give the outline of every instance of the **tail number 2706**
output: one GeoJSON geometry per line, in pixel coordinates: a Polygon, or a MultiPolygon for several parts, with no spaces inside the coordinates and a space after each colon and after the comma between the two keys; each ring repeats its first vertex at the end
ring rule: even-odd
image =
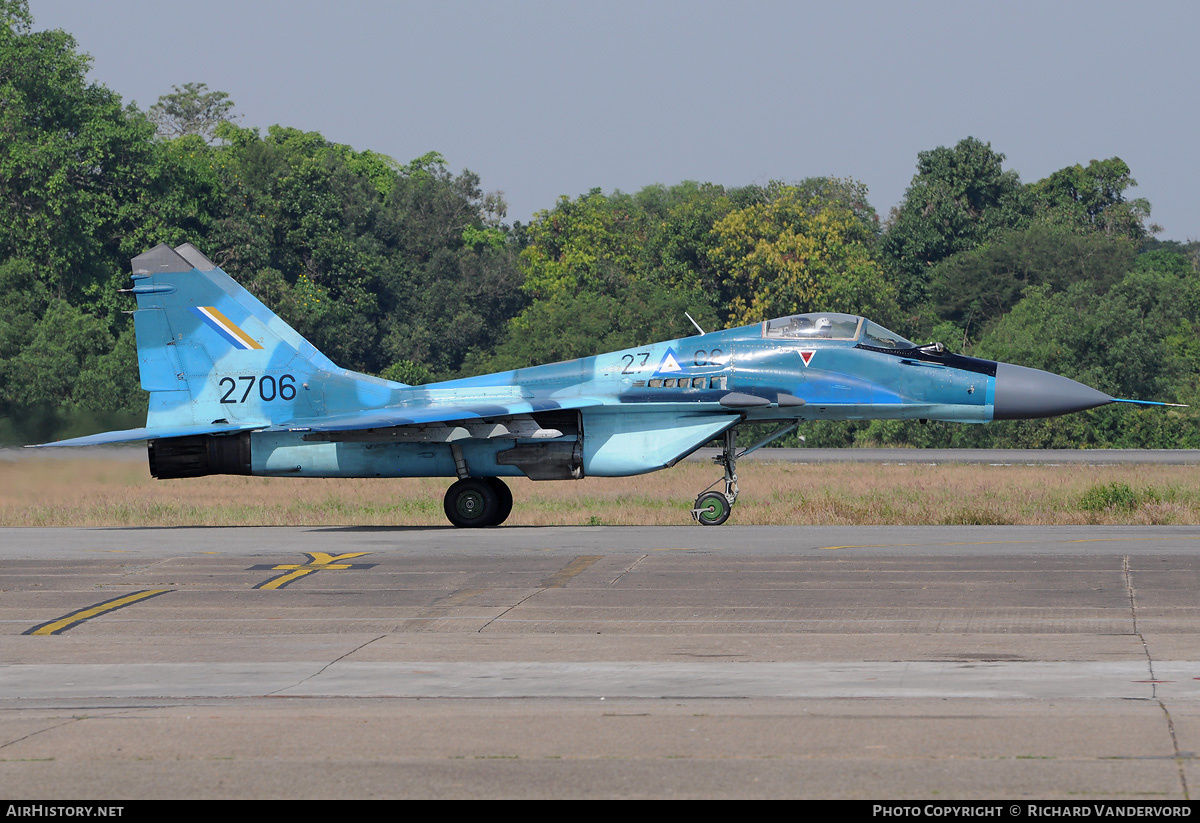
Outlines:
{"type": "Polygon", "coordinates": [[[225,391],[219,402],[227,404],[246,402],[257,384],[257,395],[264,403],[278,399],[289,401],[296,397],[295,376],[285,373],[277,378],[271,375],[254,376],[250,375],[243,375],[236,378],[227,376],[220,379],[219,386],[225,391]]]}

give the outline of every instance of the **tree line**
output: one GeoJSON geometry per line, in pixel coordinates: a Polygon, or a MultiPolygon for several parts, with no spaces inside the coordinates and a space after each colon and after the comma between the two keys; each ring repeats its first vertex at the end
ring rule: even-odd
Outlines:
{"type": "MultiPolygon", "coordinates": [[[[1200,365],[1200,248],[1155,240],[1149,202],[1129,195],[1136,182],[1121,159],[1092,160],[1026,185],[989,144],[971,137],[921,153],[904,199],[882,220],[859,181],[824,178],[733,187],[701,182],[563,197],[525,224],[507,221],[505,202],[470,170],[454,174],[436,151],[407,162],[328,141],[319,134],[279,125],[263,131],[239,125],[230,96],[198,82],[175,88],[144,112],[86,77],[90,62],[66,31],[35,31],[26,0],[0,1],[0,441],[29,442],[143,423],[146,397],[139,384],[127,287],[129,259],[158,243],[192,242],[340,365],[411,384],[565,359],[693,333],[686,311],[709,330],[805,311],[841,311],[865,315],[919,342],[939,340],[955,351],[1056,371],[1119,397],[1194,402],[1200,365]]],[[[1081,416],[976,427],[887,421],[809,424],[804,431],[809,445],[856,445],[1200,447],[1193,412],[1104,408],[1081,416]]]]}

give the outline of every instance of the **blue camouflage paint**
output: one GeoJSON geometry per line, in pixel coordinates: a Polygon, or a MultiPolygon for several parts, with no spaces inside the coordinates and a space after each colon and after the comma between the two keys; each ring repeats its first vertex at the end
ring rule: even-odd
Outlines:
{"type": "MultiPolygon", "coordinates": [[[[455,476],[456,470],[451,442],[401,442],[442,423],[473,476],[514,476],[523,470],[500,459],[516,447],[558,442],[556,454],[567,454],[577,442],[583,475],[629,476],[666,467],[741,422],[834,419],[925,419],[980,423],[994,418],[997,364],[918,347],[873,324],[849,315],[802,315],[573,360],[423,386],[409,386],[339,368],[191,245],[173,249],[162,245],[134,259],[135,328],[142,385],[151,393],[146,427],[46,445],[82,445],[205,434],[249,433],[249,470],[255,474],[306,476],[455,476]],[[548,429],[526,416],[548,413],[571,423],[562,430],[548,429]],[[504,424],[527,435],[489,435],[485,424],[504,424]]],[[[1113,400],[1095,391],[1078,402],[1083,409],[1113,400]]]]}

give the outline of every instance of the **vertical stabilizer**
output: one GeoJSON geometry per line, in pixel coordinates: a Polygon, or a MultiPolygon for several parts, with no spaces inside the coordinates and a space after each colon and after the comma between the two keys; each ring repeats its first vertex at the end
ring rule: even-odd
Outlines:
{"type": "Polygon", "coordinates": [[[173,250],[194,268],[201,272],[206,272],[214,270],[218,267],[195,247],[190,243],[184,243],[173,250]]]}
{"type": "MultiPolygon", "coordinates": [[[[367,406],[386,403],[394,384],[341,369],[192,245],[185,244],[173,249],[163,243],[132,260],[134,286],[126,291],[138,300],[134,319],[142,387],[151,393],[146,427],[173,427],[222,423],[265,426],[324,415],[331,386],[353,383],[357,402],[367,406]]],[[[338,398],[347,392],[333,391],[338,398]]]]}

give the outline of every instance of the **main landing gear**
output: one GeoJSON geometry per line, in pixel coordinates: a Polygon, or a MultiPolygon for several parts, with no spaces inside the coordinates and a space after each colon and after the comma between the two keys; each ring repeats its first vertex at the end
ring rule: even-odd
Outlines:
{"type": "Polygon", "coordinates": [[[724,442],[721,453],[713,458],[714,463],[724,468],[725,492],[709,491],[721,480],[715,481],[698,496],[691,512],[694,519],[702,525],[711,526],[724,524],[728,519],[739,492],[736,465],[737,460],[793,430],[800,424],[798,420],[778,430],[754,445],[738,453],[736,445],[736,426],[727,430],[724,434],[724,442]]]}
{"type": "Polygon", "coordinates": [[[447,491],[444,500],[444,511],[451,523],[458,527],[479,528],[499,525],[507,519],[513,507],[513,499],[510,489],[501,479],[493,477],[468,477],[457,480],[447,491]]]}

